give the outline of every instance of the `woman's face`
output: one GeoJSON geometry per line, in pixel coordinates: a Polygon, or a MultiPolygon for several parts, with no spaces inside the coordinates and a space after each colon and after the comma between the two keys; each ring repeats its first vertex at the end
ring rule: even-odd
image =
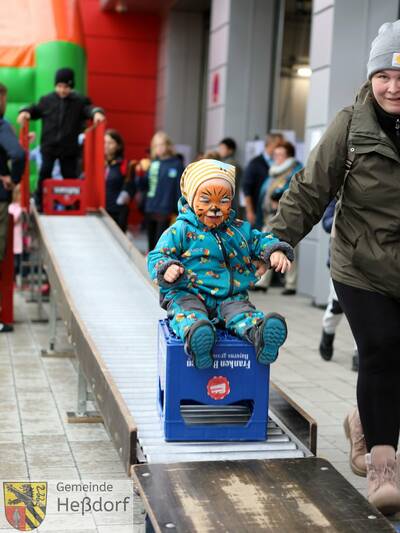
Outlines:
{"type": "Polygon", "coordinates": [[[273,160],[275,164],[279,165],[283,163],[288,157],[286,150],[284,147],[278,147],[274,149],[273,154],[273,160]]]}
{"type": "Polygon", "coordinates": [[[106,134],[105,137],[105,154],[107,159],[109,159],[113,158],[118,149],[118,144],[110,135],[106,134]]]}
{"type": "Polygon", "coordinates": [[[385,70],[377,73],[372,77],[372,88],[374,96],[378,104],[388,113],[400,115],[400,70],[385,70]]]}
{"type": "Polygon", "coordinates": [[[200,185],[195,194],[193,202],[193,210],[202,223],[209,228],[215,228],[224,222],[229,216],[232,204],[233,195],[231,186],[226,180],[219,178],[215,178],[206,181],[200,185]]]}

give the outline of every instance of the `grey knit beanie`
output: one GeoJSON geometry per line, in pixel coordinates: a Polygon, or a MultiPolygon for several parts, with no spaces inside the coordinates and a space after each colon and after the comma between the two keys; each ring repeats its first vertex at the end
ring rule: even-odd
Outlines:
{"type": "Polygon", "coordinates": [[[368,64],[367,63],[368,79],[370,79],[377,72],[387,69],[400,69],[400,20],[396,20],[394,23],[389,22],[385,23],[379,28],[378,34],[372,43],[368,64]]]}

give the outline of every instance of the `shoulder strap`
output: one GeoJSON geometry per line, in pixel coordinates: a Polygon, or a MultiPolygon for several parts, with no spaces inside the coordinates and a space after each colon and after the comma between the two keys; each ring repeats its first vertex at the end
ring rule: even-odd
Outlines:
{"type": "Polygon", "coordinates": [[[348,140],[347,146],[348,148],[347,157],[345,161],[345,171],[343,184],[342,189],[342,192],[349,174],[355,158],[356,152],[355,148],[354,148],[348,140]]]}
{"type": "Polygon", "coordinates": [[[345,186],[347,180],[354,161],[355,160],[356,152],[355,148],[349,138],[349,134],[351,126],[353,115],[349,121],[347,128],[346,136],[347,154],[345,161],[345,170],[344,177],[342,185],[338,194],[338,201],[341,203],[345,186]]]}
{"type": "Polygon", "coordinates": [[[349,134],[353,116],[352,116],[348,124],[346,138],[347,150],[347,154],[345,162],[345,170],[343,182],[339,192],[337,194],[337,202],[332,224],[331,237],[335,237],[335,224],[337,216],[342,206],[342,202],[344,191],[345,185],[347,180],[354,161],[356,155],[356,151],[354,147],[349,139],[349,134]]]}

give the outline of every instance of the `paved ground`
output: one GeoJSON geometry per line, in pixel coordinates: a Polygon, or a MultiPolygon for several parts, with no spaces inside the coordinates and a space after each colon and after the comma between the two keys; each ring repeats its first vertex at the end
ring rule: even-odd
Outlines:
{"type": "MultiPolygon", "coordinates": [[[[75,358],[44,358],[40,356],[40,348],[47,348],[47,324],[34,323],[30,320],[37,317],[37,305],[32,303],[27,304],[21,294],[15,294],[15,331],[11,334],[0,334],[0,411],[1,415],[0,438],[0,477],[1,481],[42,480],[49,482],[49,497],[52,491],[51,487],[57,480],[126,480],[127,476],[112,443],[102,424],[67,424],[66,412],[76,410],[77,375],[75,358]]],[[[97,513],[74,517],[68,516],[68,530],[60,522],[60,514],[52,513],[51,505],[46,514],[46,519],[38,531],[54,532],[83,531],[87,533],[132,533],[132,517],[112,519],[103,513],[97,513]]],[[[59,320],[57,328],[59,349],[68,349],[68,342],[65,330],[59,320]]],[[[0,532],[10,531],[3,512],[3,486],[1,482],[0,495],[0,532]]]]}
{"type": "MultiPolygon", "coordinates": [[[[16,294],[16,324],[14,333],[0,335],[0,409],[2,423],[0,429],[0,479],[4,480],[111,479],[125,479],[126,473],[102,424],[68,425],[65,412],[75,409],[77,381],[76,361],[71,359],[41,358],[40,349],[47,346],[47,325],[31,322],[36,315],[36,305],[25,301],[21,294],[16,294]]],[[[318,454],[327,459],[361,492],[365,494],[365,480],[351,474],[348,464],[348,447],[342,429],[343,418],[355,402],[356,374],[350,370],[353,345],[348,326],[343,319],[337,335],[334,358],[331,362],[322,361],[317,351],[320,335],[322,310],[312,307],[308,298],[299,296],[281,297],[279,288],[271,288],[267,294],[252,294],[252,301],[263,310],[280,312],[288,318],[289,337],[277,363],[272,366],[272,379],[318,421],[318,454]]],[[[85,532],[109,533],[131,531],[127,525],[112,525],[99,523],[92,517],[85,524],[85,532]]],[[[68,348],[66,333],[58,322],[59,348],[68,348]]],[[[61,531],[47,525],[39,531],[61,531]]],[[[2,519],[0,527],[6,527],[2,519]]]]}

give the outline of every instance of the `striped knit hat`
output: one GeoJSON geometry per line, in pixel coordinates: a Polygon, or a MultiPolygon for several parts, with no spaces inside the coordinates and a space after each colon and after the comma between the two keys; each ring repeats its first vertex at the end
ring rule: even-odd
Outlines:
{"type": "Polygon", "coordinates": [[[206,181],[211,179],[220,178],[225,179],[231,186],[234,195],[235,191],[235,166],[212,159],[202,159],[187,166],[184,171],[181,178],[180,185],[182,194],[192,208],[195,194],[199,186],[206,181]]]}

